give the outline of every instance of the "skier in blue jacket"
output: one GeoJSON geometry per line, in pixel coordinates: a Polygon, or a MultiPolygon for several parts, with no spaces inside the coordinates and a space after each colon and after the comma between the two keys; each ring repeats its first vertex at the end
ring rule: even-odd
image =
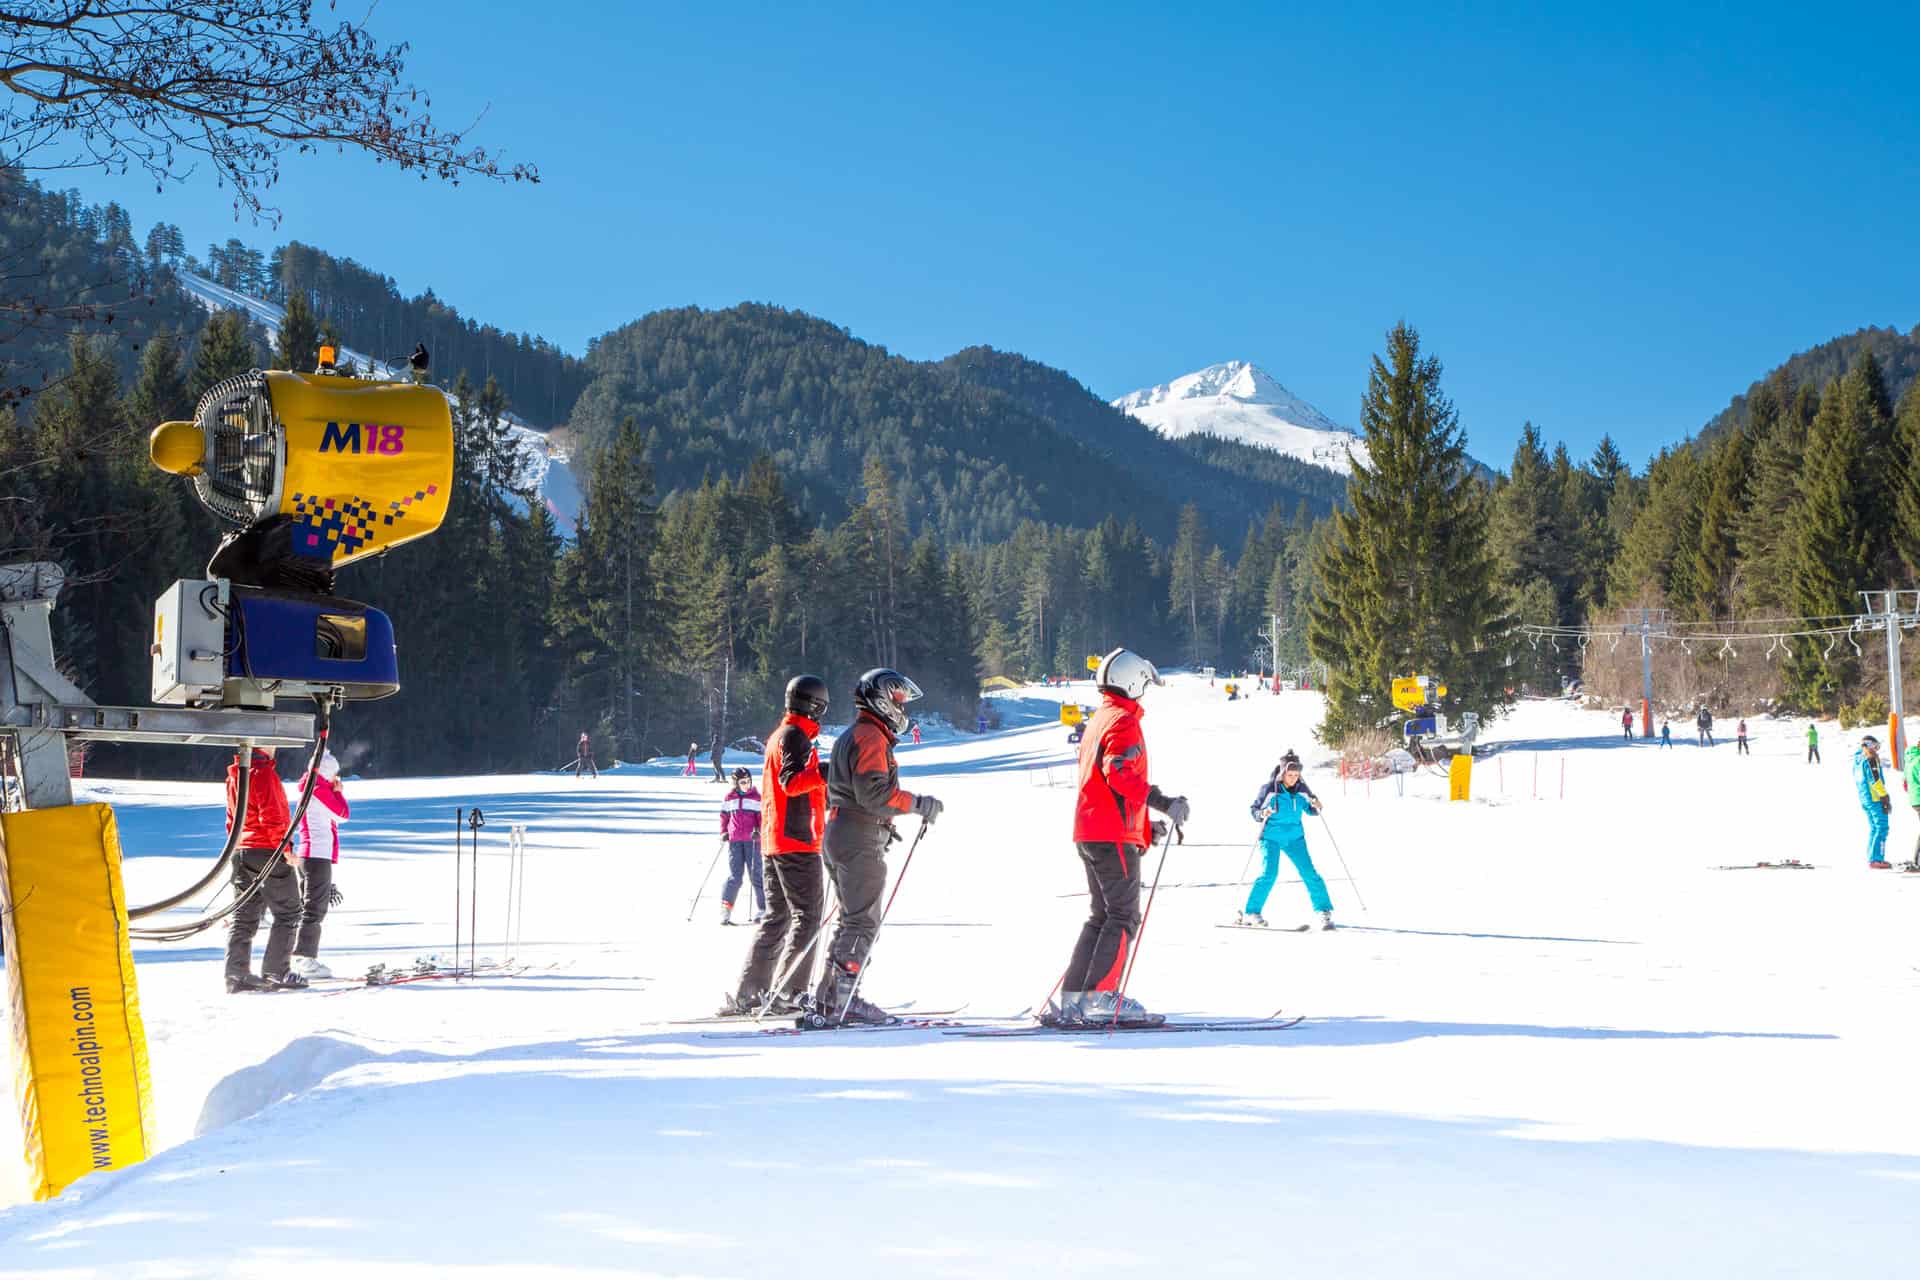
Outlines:
{"type": "Polygon", "coordinates": [[[1879,743],[1876,737],[1868,735],[1863,738],[1853,761],[1853,773],[1857,796],[1869,823],[1868,864],[1870,869],[1886,869],[1885,845],[1888,837],[1890,802],[1878,753],[1879,743]]]}
{"type": "Polygon", "coordinates": [[[1283,852],[1298,873],[1309,894],[1313,909],[1319,914],[1321,929],[1334,929],[1330,899],[1324,881],[1313,865],[1304,837],[1303,818],[1308,812],[1319,813],[1322,804],[1304,781],[1299,757],[1290,750],[1261,790],[1251,808],[1253,815],[1264,822],[1260,838],[1263,861],[1262,871],[1254,881],[1238,924],[1266,928],[1262,913],[1266,900],[1278,878],[1280,857],[1283,852]]]}

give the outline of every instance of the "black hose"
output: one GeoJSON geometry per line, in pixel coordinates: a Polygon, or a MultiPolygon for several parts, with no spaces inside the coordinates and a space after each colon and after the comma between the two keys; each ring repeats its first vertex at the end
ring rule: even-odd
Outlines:
{"type": "MultiPolygon", "coordinates": [[[[289,824],[279,843],[250,882],[223,908],[182,925],[152,929],[128,928],[129,935],[146,941],[169,942],[184,941],[201,933],[231,915],[260,892],[287,848],[306,811],[318,779],[318,766],[326,748],[330,730],[331,698],[316,695],[318,729],[305,783],[297,806],[290,817],[289,824]]],[[[233,830],[237,831],[244,823],[244,810],[236,808],[233,818],[233,830]]]]}
{"type": "Polygon", "coordinates": [[[128,919],[138,919],[170,909],[195,896],[211,884],[224,872],[234,853],[244,825],[238,818],[244,815],[249,798],[251,775],[251,751],[241,753],[237,765],[237,789],[226,843],[212,868],[191,887],[158,902],[128,909],[128,919]]]}

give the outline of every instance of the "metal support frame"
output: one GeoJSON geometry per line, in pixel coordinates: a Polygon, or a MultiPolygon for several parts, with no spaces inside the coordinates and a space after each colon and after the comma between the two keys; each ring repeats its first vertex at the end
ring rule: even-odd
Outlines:
{"type": "Polygon", "coordinates": [[[57,564],[36,562],[0,566],[0,734],[13,737],[25,807],[35,809],[68,805],[73,802],[68,749],[73,740],[224,746],[301,746],[313,741],[314,723],[312,715],[269,711],[201,710],[172,707],[100,707],[58,670],[51,630],[51,611],[66,576],[57,564]]]}
{"type": "Polygon", "coordinates": [[[1865,616],[1859,622],[1862,627],[1881,627],[1885,633],[1889,674],[1889,702],[1888,745],[1890,757],[1897,769],[1904,756],[1907,735],[1904,714],[1901,660],[1902,630],[1920,625],[1920,591],[1905,591],[1890,588],[1882,591],[1863,591],[1858,593],[1862,598],[1865,616]]]}
{"type": "Polygon", "coordinates": [[[1623,630],[1629,634],[1638,634],[1640,638],[1643,673],[1643,688],[1642,719],[1643,738],[1651,739],[1654,735],[1651,712],[1653,685],[1651,666],[1652,639],[1671,637],[1670,610],[1643,608],[1638,611],[1641,617],[1637,623],[1630,620],[1623,623],[1623,630]]]}

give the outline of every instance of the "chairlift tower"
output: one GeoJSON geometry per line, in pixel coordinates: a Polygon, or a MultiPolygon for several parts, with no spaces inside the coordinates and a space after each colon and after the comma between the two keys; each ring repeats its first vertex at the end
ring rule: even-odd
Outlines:
{"type": "Polygon", "coordinates": [[[1897,769],[1904,756],[1906,744],[1900,652],[1902,631],[1920,625],[1920,592],[1891,589],[1859,592],[1863,602],[1864,614],[1859,624],[1863,629],[1876,626],[1884,630],[1887,648],[1889,692],[1888,748],[1897,769]]]}
{"type": "Polygon", "coordinates": [[[1636,623],[1630,616],[1623,624],[1625,634],[1638,634],[1640,638],[1643,673],[1642,724],[1643,738],[1651,739],[1654,735],[1651,713],[1653,686],[1651,664],[1652,640],[1656,638],[1670,638],[1672,634],[1670,610],[1643,608],[1638,610],[1639,618],[1636,623]]]}

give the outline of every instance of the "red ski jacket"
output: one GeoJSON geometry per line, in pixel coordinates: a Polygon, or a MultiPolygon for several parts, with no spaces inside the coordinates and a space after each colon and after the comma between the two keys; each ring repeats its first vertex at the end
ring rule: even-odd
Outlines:
{"type": "MultiPolygon", "coordinates": [[[[238,848],[271,851],[279,847],[290,826],[290,810],[272,756],[257,749],[251,756],[247,802],[238,848]]],[[[232,830],[238,782],[238,762],[229,765],[226,788],[227,830],[232,830]]]]}
{"type": "Polygon", "coordinates": [[[819,853],[825,822],[825,781],[813,741],[820,730],[817,721],[788,712],[767,742],[761,789],[763,810],[759,835],[763,854],[819,853]]]}
{"type": "Polygon", "coordinates": [[[1115,693],[1103,692],[1102,703],[1091,719],[1080,743],[1078,791],[1074,819],[1073,840],[1083,843],[1118,843],[1145,849],[1151,842],[1147,800],[1150,790],[1147,753],[1140,723],[1143,710],[1139,703],[1115,693]]]}

